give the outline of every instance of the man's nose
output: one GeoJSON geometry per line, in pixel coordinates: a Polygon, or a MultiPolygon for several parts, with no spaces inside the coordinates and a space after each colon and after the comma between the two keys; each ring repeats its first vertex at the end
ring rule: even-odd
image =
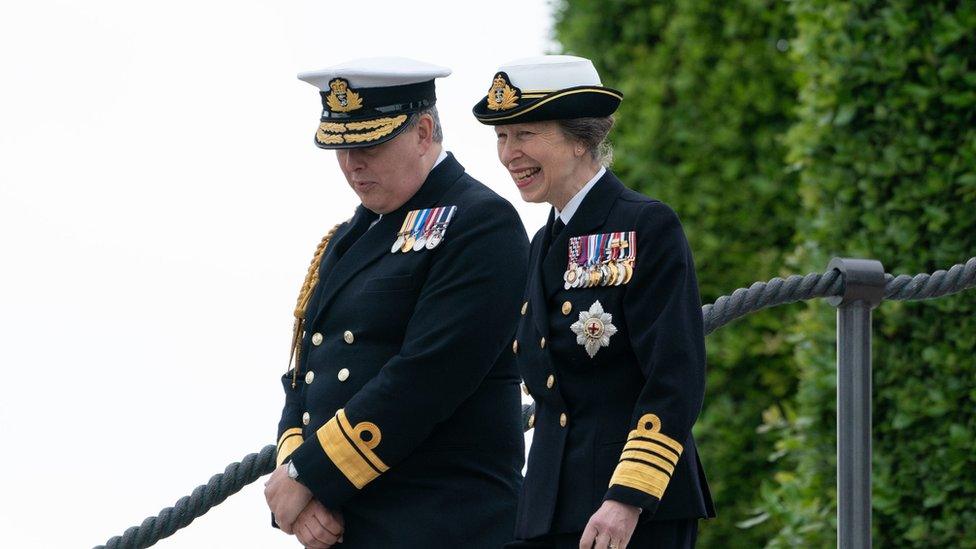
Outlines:
{"type": "Polygon", "coordinates": [[[362,155],[354,149],[349,150],[338,151],[338,159],[344,171],[348,172],[352,172],[362,168],[364,164],[362,160],[362,155]]]}

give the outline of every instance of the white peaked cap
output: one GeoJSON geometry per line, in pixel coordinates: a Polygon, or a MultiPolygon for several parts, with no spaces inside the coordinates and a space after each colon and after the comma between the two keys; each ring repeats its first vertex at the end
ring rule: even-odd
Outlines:
{"type": "Polygon", "coordinates": [[[534,91],[548,91],[580,86],[602,86],[602,82],[593,64],[589,59],[566,55],[545,55],[525,58],[511,61],[499,67],[498,72],[505,72],[508,76],[511,83],[520,88],[526,93],[534,91]]]}
{"type": "Polygon", "coordinates": [[[429,81],[436,78],[449,76],[452,72],[449,68],[403,57],[373,57],[352,60],[319,70],[303,72],[298,74],[299,79],[315,86],[324,91],[329,90],[329,82],[336,78],[344,78],[352,88],[373,88],[405,85],[429,81]]]}
{"type": "Polygon", "coordinates": [[[623,97],[622,92],[604,86],[596,69],[590,59],[566,55],[546,55],[515,60],[502,64],[494,74],[487,93],[472,109],[474,116],[483,124],[494,125],[590,117],[606,117],[616,111],[623,97]]]}

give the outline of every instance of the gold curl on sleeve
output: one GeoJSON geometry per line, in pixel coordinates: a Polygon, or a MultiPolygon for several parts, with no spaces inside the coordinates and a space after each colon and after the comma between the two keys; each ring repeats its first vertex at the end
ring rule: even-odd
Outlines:
{"type": "Polygon", "coordinates": [[[356,488],[360,489],[390,468],[375,454],[374,450],[381,442],[381,432],[378,426],[370,422],[360,422],[353,428],[341,408],[337,414],[317,431],[317,438],[326,455],[356,488]],[[369,437],[365,441],[363,435],[368,433],[369,437]]]}

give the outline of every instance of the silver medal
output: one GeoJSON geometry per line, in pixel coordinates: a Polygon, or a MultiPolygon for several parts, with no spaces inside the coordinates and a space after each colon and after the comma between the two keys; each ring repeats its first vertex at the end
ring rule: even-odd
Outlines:
{"type": "Polygon", "coordinates": [[[425,245],[426,249],[431,250],[435,248],[442,240],[443,231],[440,227],[436,227],[432,232],[430,236],[427,240],[425,245]]]}
{"type": "Polygon", "coordinates": [[[415,242],[413,246],[413,251],[418,251],[423,250],[428,239],[428,235],[425,233],[418,237],[415,242]]]}
{"type": "Polygon", "coordinates": [[[399,251],[402,247],[405,241],[405,236],[401,233],[391,248],[391,253],[395,253],[399,251]]]}

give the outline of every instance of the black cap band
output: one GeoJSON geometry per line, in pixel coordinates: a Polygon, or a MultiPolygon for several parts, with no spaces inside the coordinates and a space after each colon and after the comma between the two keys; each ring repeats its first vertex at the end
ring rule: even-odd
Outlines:
{"type": "Polygon", "coordinates": [[[356,94],[361,101],[361,106],[347,112],[339,112],[333,109],[329,100],[336,95],[332,90],[326,91],[320,91],[323,107],[321,122],[340,119],[350,121],[365,120],[402,114],[409,114],[433,106],[436,102],[435,85],[434,80],[424,82],[405,85],[382,87],[349,89],[356,94]]]}

